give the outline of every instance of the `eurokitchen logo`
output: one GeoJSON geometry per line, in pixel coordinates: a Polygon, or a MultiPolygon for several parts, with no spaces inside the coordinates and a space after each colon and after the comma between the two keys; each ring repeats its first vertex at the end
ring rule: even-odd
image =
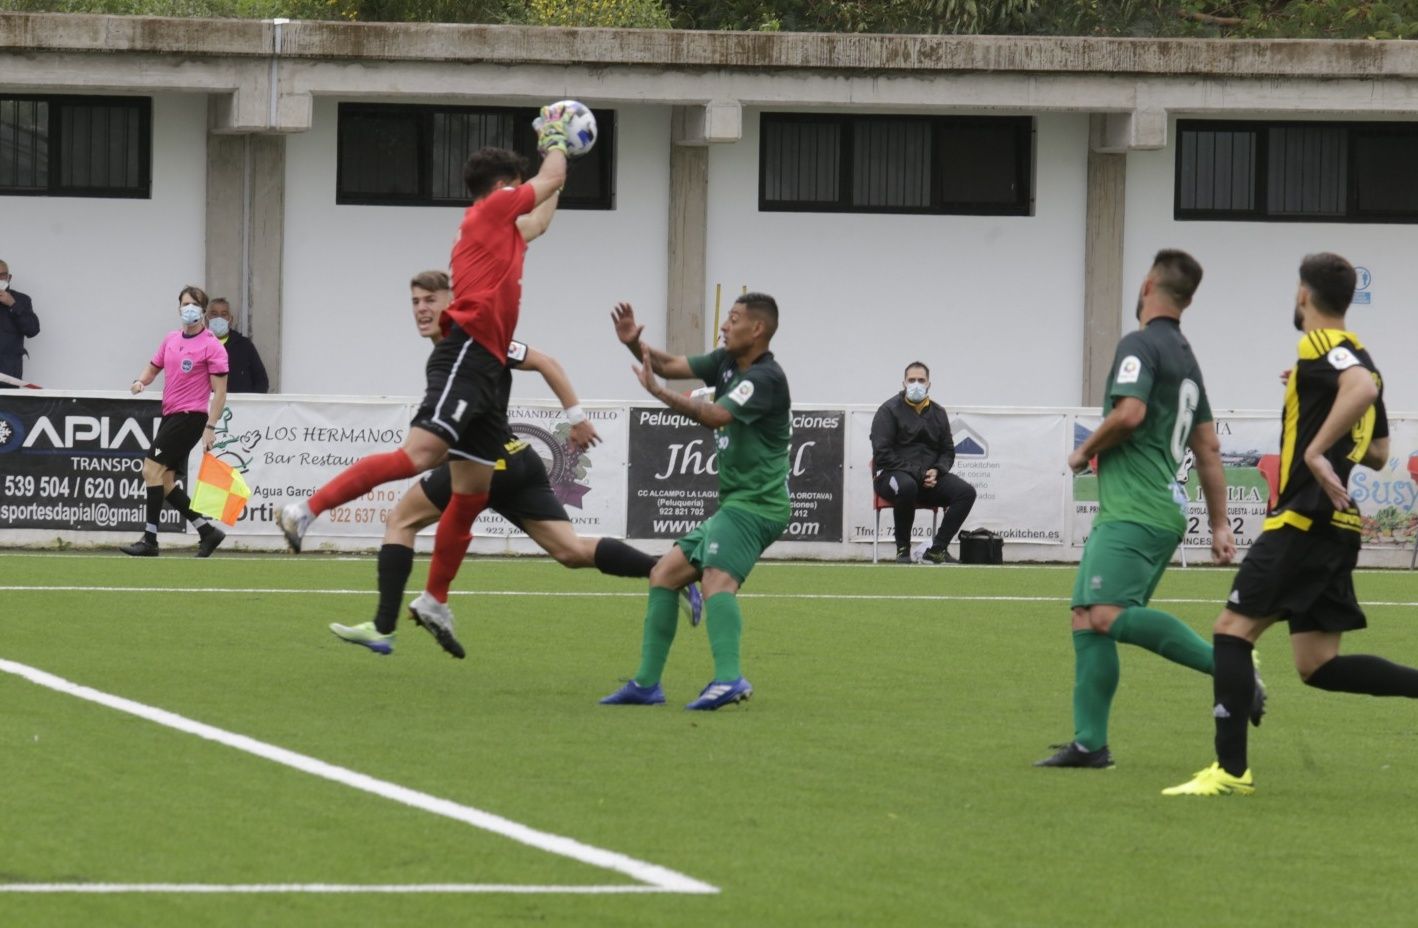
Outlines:
{"type": "Polygon", "coordinates": [[[962,420],[958,419],[951,422],[951,430],[955,445],[955,452],[957,457],[970,457],[984,459],[989,458],[989,444],[978,432],[967,426],[962,420]]]}

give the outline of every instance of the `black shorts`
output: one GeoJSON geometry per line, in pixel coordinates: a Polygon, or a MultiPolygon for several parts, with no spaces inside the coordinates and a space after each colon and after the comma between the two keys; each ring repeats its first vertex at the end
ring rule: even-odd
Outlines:
{"type": "Polygon", "coordinates": [[[500,457],[507,434],[506,410],[511,388],[511,372],[484,347],[471,339],[463,330],[456,328],[432,352],[426,366],[427,387],[424,399],[411,424],[434,433],[449,444],[451,456],[491,465],[500,457]]]}
{"type": "Polygon", "coordinates": [[[208,417],[207,412],[182,412],[163,416],[151,449],[147,455],[148,458],[179,474],[185,474],[190,453],[203,439],[208,417]]]}
{"type": "MultiPolygon", "coordinates": [[[[528,521],[570,521],[565,508],[553,493],[544,464],[539,456],[520,441],[521,448],[502,459],[494,470],[488,507],[521,530],[528,521]]],[[[420,485],[430,501],[441,511],[448,505],[452,495],[450,467],[445,464],[423,475],[420,485]]]]}
{"type": "Polygon", "coordinates": [[[1368,624],[1356,597],[1352,574],[1357,562],[1359,547],[1326,531],[1303,531],[1286,526],[1263,532],[1249,550],[1235,578],[1227,605],[1230,610],[1255,619],[1279,618],[1288,620],[1291,633],[1314,631],[1341,632],[1363,629],[1368,624]]]}

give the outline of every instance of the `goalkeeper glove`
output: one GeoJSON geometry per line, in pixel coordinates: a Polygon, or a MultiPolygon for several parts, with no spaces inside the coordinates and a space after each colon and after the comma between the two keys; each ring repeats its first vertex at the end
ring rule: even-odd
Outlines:
{"type": "Polygon", "coordinates": [[[540,116],[533,120],[533,127],[538,135],[538,152],[544,156],[554,149],[568,155],[568,127],[572,114],[569,108],[556,104],[541,108],[540,116]]]}

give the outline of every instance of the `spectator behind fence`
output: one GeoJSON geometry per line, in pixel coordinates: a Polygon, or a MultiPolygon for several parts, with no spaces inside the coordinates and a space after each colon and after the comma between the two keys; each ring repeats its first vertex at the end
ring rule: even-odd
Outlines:
{"type": "Polygon", "coordinates": [[[208,328],[226,348],[229,364],[228,393],[267,393],[269,389],[268,376],[256,347],[251,339],[234,328],[229,302],[223,298],[213,298],[208,308],[208,328]]]}
{"type": "MultiPolygon", "coordinates": [[[[37,336],[40,330],[40,324],[29,295],[10,289],[12,278],[7,263],[0,260],[0,373],[22,380],[23,357],[27,354],[23,340],[37,336]]],[[[12,388],[14,384],[0,383],[0,388],[12,388]]]]}
{"type": "Polygon", "coordinates": [[[945,511],[935,536],[923,557],[923,562],[935,564],[956,563],[947,548],[968,515],[976,499],[976,490],[964,480],[950,473],[956,455],[947,410],[929,400],[929,368],[919,360],[906,366],[902,392],[885,402],[876,413],[871,430],[876,494],[893,503],[895,523],[896,563],[910,563],[911,531],[918,505],[943,507],[945,511]]]}

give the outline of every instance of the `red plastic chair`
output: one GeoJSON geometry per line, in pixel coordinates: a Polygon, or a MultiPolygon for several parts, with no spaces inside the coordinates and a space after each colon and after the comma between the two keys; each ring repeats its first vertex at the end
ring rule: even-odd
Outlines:
{"type": "MultiPolygon", "coordinates": [[[[1407,468],[1411,478],[1418,484],[1418,452],[1408,458],[1407,468]]],[[[1418,563],[1418,538],[1415,538],[1414,552],[1410,566],[1411,571],[1418,563]]]]}
{"type": "MultiPolygon", "coordinates": [[[[893,503],[877,495],[875,491],[875,467],[873,458],[868,469],[872,481],[873,493],[873,507],[875,515],[875,528],[872,541],[873,563],[878,563],[878,556],[880,525],[880,515],[882,510],[894,508],[893,503]]],[[[939,514],[939,507],[924,503],[918,503],[915,510],[929,509],[932,513],[932,526],[931,537],[933,538],[937,529],[939,514]]]]}
{"type": "Polygon", "coordinates": [[[1267,511],[1273,510],[1278,499],[1280,472],[1280,455],[1271,454],[1261,456],[1257,463],[1256,467],[1265,478],[1269,489],[1269,497],[1267,507],[1267,511]]]}

